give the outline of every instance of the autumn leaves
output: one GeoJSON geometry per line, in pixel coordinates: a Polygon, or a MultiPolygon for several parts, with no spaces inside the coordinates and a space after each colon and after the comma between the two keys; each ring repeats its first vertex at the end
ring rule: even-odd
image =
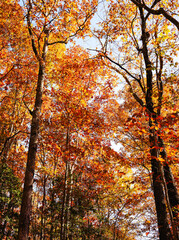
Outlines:
{"type": "MultiPolygon", "coordinates": [[[[0,108],[1,116],[1,157],[2,173],[6,173],[14,183],[19,178],[24,185],[21,210],[18,202],[11,205],[12,197],[19,196],[20,190],[13,185],[4,185],[3,193],[8,193],[3,200],[4,212],[13,212],[13,220],[15,212],[20,212],[19,230],[18,239],[27,239],[29,234],[34,238],[49,239],[135,239],[131,228],[137,224],[132,225],[133,210],[144,205],[145,198],[149,199],[147,210],[150,214],[150,220],[147,219],[148,214],[142,216],[147,235],[156,222],[152,215],[153,209],[150,185],[152,179],[160,236],[160,240],[177,238],[177,216],[178,194],[173,176],[178,174],[173,166],[178,164],[177,133],[177,108],[178,100],[175,88],[178,83],[176,71],[177,65],[173,60],[177,53],[175,28],[168,22],[177,23],[162,12],[158,15],[158,11],[147,8],[147,3],[136,1],[121,2],[113,1],[103,2],[103,16],[97,29],[91,29],[90,22],[97,9],[98,1],[39,1],[29,0],[19,4],[16,0],[8,2],[3,0],[0,4],[2,10],[0,14],[0,53],[1,81],[0,86],[2,91],[0,108]],[[96,48],[96,55],[76,45],[72,40],[77,37],[93,36],[100,42],[96,48]],[[111,141],[122,144],[120,154],[110,148],[111,141]],[[117,86],[120,81],[125,82],[123,90],[117,86]],[[146,37],[150,31],[150,38],[146,37]],[[170,212],[170,221],[167,219],[170,212]],[[70,42],[71,46],[66,45],[70,42]]],[[[15,228],[14,236],[17,236],[17,222],[8,225],[4,217],[1,225],[3,229],[2,238],[9,234],[9,229],[15,228]]],[[[171,7],[171,3],[166,1],[163,7],[171,7]]],[[[174,2],[172,6],[175,12],[177,7],[174,2]]],[[[141,234],[141,225],[137,234],[141,234]]]]}

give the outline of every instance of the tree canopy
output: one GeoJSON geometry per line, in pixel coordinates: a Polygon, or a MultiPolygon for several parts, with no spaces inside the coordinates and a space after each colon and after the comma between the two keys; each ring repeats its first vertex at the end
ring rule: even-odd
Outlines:
{"type": "Polygon", "coordinates": [[[138,240],[142,239],[179,240],[179,215],[178,176],[179,166],[178,153],[179,146],[178,137],[179,131],[178,124],[179,114],[178,73],[178,1],[158,0],[153,1],[135,0],[120,1],[114,0],[85,0],[81,1],[73,0],[64,1],[58,0],[1,0],[0,6],[0,159],[0,238],[24,240],[30,239],[91,240],[138,240]],[[94,42],[88,50],[82,42],[94,42]]]}

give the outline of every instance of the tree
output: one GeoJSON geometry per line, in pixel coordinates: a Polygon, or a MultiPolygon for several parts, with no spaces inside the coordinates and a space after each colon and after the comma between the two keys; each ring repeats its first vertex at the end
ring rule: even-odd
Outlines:
{"type": "Polygon", "coordinates": [[[100,40],[102,47],[102,49],[98,51],[100,57],[104,59],[104,64],[110,67],[120,74],[124,78],[133,97],[141,107],[146,109],[146,113],[148,117],[148,121],[149,127],[148,131],[149,135],[149,143],[153,182],[153,187],[160,237],[160,239],[172,239],[172,237],[178,240],[177,231],[178,222],[175,210],[179,200],[177,191],[169,165],[168,165],[164,142],[162,138],[161,129],[158,119],[160,118],[165,105],[163,98],[165,95],[166,74],[168,73],[164,69],[164,65],[168,58],[167,53],[163,51],[164,46],[169,52],[171,47],[175,48],[173,36],[169,40],[168,36],[162,35],[165,28],[168,29],[168,24],[164,23],[161,27],[157,16],[153,22],[150,18],[150,14],[144,12],[143,3],[139,2],[136,8],[132,3],[122,3],[112,2],[108,5],[109,11],[107,19],[101,23],[102,30],[97,30],[95,34],[100,40]],[[124,49],[120,57],[120,62],[110,55],[110,46],[114,41],[117,46],[120,39],[118,50],[119,49],[124,49]],[[172,234],[170,231],[169,222],[167,218],[167,210],[168,208],[172,227],[172,234]],[[164,160],[160,161],[160,156],[164,160]],[[139,30],[140,34],[136,35],[139,30]]]}
{"type": "Polygon", "coordinates": [[[31,206],[32,190],[35,166],[35,162],[37,149],[37,144],[39,133],[39,126],[41,109],[42,103],[43,87],[45,79],[45,73],[47,52],[50,45],[59,44],[66,44],[68,40],[77,35],[82,33],[82,31],[89,25],[89,21],[95,10],[96,2],[83,2],[82,4],[78,4],[73,1],[64,4],[63,2],[59,1],[41,2],[28,0],[24,6],[24,10],[26,11],[27,26],[31,43],[35,58],[38,63],[38,76],[35,100],[33,110],[28,109],[32,116],[31,129],[27,162],[26,170],[20,217],[19,226],[19,232],[18,239],[27,239],[29,230],[31,206]]]}

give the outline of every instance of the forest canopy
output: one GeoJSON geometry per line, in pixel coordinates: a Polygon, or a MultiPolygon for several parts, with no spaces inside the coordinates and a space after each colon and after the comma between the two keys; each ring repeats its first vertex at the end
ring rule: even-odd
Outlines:
{"type": "Polygon", "coordinates": [[[101,0],[70,0],[66,1],[56,0],[0,0],[0,7],[0,210],[0,239],[37,240],[86,240],[143,240],[147,239],[172,240],[179,240],[179,197],[178,193],[179,151],[179,113],[178,109],[179,103],[178,31],[179,27],[178,17],[179,13],[178,1],[165,0],[101,0]]]}

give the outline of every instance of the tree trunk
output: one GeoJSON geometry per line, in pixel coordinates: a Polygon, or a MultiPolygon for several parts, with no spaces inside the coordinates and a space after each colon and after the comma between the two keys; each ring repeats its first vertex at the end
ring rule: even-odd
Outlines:
{"type": "Polygon", "coordinates": [[[47,178],[44,173],[43,182],[43,198],[42,203],[41,218],[41,229],[40,236],[40,240],[44,240],[45,238],[45,217],[44,212],[46,205],[46,184],[47,178]]]}
{"type": "Polygon", "coordinates": [[[63,199],[62,205],[61,220],[61,225],[60,240],[66,240],[67,238],[67,234],[68,228],[67,230],[68,218],[68,214],[69,196],[69,185],[70,161],[69,147],[70,143],[70,130],[68,125],[67,129],[66,138],[66,150],[64,158],[64,162],[66,163],[65,178],[64,184],[63,199]]]}
{"type": "MultiPolygon", "coordinates": [[[[179,210],[178,211],[179,203],[179,198],[176,187],[174,181],[172,173],[170,169],[170,168],[166,162],[164,165],[164,173],[167,185],[167,187],[169,198],[170,203],[172,210],[173,215],[175,224],[176,226],[176,230],[178,233],[179,235],[179,218],[178,214],[179,210]]],[[[179,240],[179,236],[178,234],[178,238],[179,240]]]]}
{"type": "Polygon", "coordinates": [[[167,155],[166,153],[164,144],[162,139],[159,137],[158,139],[159,143],[159,147],[162,149],[160,153],[161,156],[165,161],[163,165],[164,165],[164,175],[167,187],[167,189],[169,200],[170,206],[172,211],[173,219],[171,220],[173,220],[175,231],[174,229],[176,239],[179,239],[179,218],[178,213],[179,197],[175,183],[171,170],[167,162],[167,155]]]}
{"type": "Polygon", "coordinates": [[[152,95],[153,95],[153,83],[152,64],[149,58],[148,50],[147,45],[148,37],[147,39],[146,24],[146,19],[145,19],[143,10],[140,6],[139,9],[141,21],[141,30],[142,34],[141,38],[143,46],[142,51],[142,52],[144,59],[146,70],[147,87],[146,98],[146,106],[148,111],[149,117],[149,137],[150,145],[151,163],[152,171],[153,189],[156,209],[159,234],[159,239],[162,240],[171,240],[172,238],[169,226],[165,197],[164,183],[165,179],[162,178],[163,175],[161,171],[162,171],[161,163],[158,159],[159,155],[158,142],[158,137],[155,131],[156,119],[156,114],[154,111],[152,95]]]}
{"type": "Polygon", "coordinates": [[[36,93],[36,97],[34,110],[32,114],[31,130],[30,137],[27,162],[25,175],[25,179],[23,193],[21,208],[19,223],[19,228],[18,239],[21,240],[26,240],[28,239],[31,210],[32,206],[31,205],[32,198],[33,184],[35,167],[35,163],[37,148],[37,144],[39,133],[39,126],[41,109],[42,101],[42,96],[44,79],[45,69],[44,65],[39,63],[39,69],[37,86],[36,93]]]}
{"type": "Polygon", "coordinates": [[[62,205],[61,218],[61,227],[60,236],[60,240],[65,240],[65,216],[66,204],[67,190],[67,186],[68,170],[68,163],[66,162],[65,178],[64,184],[63,199],[62,205]]]}
{"type": "Polygon", "coordinates": [[[67,175],[67,184],[66,188],[67,186],[66,191],[67,189],[66,194],[66,201],[65,216],[65,229],[64,240],[67,240],[68,239],[69,227],[69,209],[70,193],[70,184],[69,186],[70,182],[70,162],[68,162],[67,175]]]}
{"type": "MultiPolygon", "coordinates": [[[[55,210],[54,206],[55,202],[54,197],[54,191],[53,189],[52,191],[51,200],[51,205],[50,203],[51,207],[51,220],[50,235],[50,240],[53,240],[54,226],[54,222],[53,224],[54,218],[55,213],[54,215],[55,210]]],[[[54,180],[52,180],[52,189],[55,187],[54,186],[54,180]]]]}
{"type": "Polygon", "coordinates": [[[158,159],[160,153],[159,148],[158,141],[158,137],[155,131],[155,126],[156,122],[155,121],[156,117],[154,113],[152,114],[153,118],[150,117],[149,121],[150,133],[149,139],[150,141],[150,148],[151,160],[152,172],[153,188],[155,203],[157,215],[158,228],[159,232],[159,239],[162,240],[172,240],[172,237],[169,225],[167,210],[167,203],[169,204],[169,202],[167,202],[168,199],[167,193],[165,187],[165,181],[163,167],[161,163],[158,159]],[[154,123],[151,122],[153,121],[154,123]]]}
{"type": "Polygon", "coordinates": [[[67,192],[67,196],[66,213],[66,240],[68,239],[72,239],[71,224],[71,214],[70,210],[72,203],[72,193],[73,177],[73,167],[71,163],[69,163],[68,170],[68,181],[67,192]]]}
{"type": "Polygon", "coordinates": [[[156,147],[151,147],[151,161],[152,169],[153,189],[154,195],[156,210],[157,214],[157,218],[159,233],[159,239],[162,240],[170,240],[172,239],[170,230],[168,222],[167,211],[166,207],[165,196],[162,178],[161,173],[161,164],[157,159],[157,149],[154,148],[156,147]]]}

